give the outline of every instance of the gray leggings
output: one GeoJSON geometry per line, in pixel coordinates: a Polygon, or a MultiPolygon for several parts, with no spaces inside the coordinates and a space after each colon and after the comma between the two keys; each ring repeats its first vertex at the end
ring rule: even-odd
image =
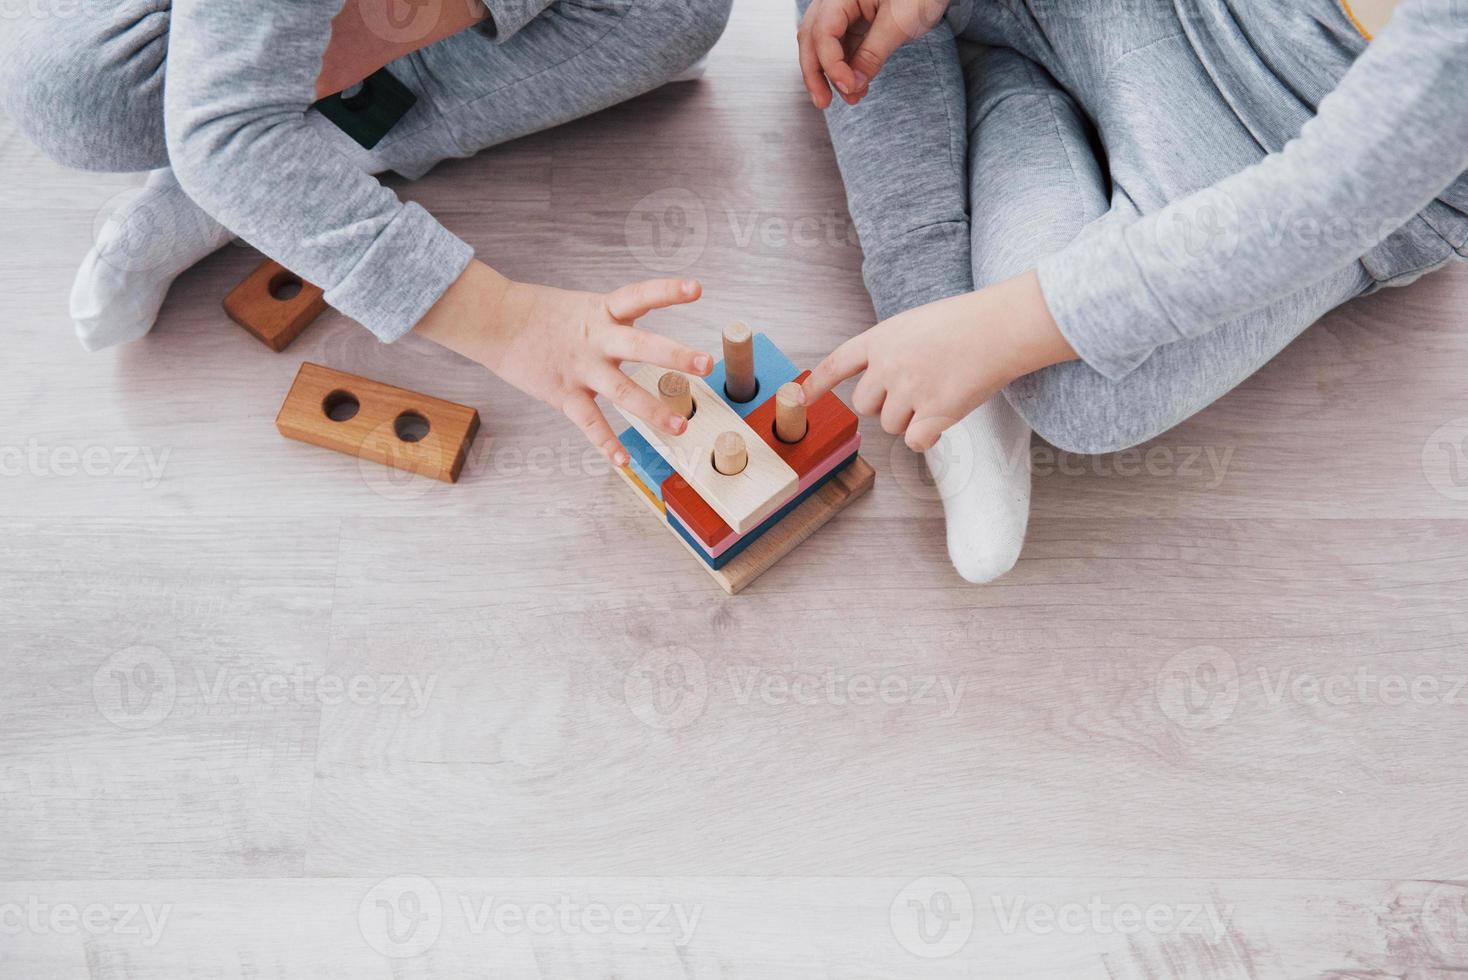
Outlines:
{"type": "MultiPolygon", "coordinates": [[[[469,156],[485,148],[598,111],[660,86],[703,56],[721,35],[733,0],[701,0],[688,4],[664,4],[642,0],[559,0],[501,44],[493,42],[486,31],[471,28],[393,63],[389,69],[419,96],[419,102],[368,155],[312,111],[310,121],[373,172],[394,171],[415,178],[445,159],[469,156]]],[[[150,170],[170,166],[164,131],[163,100],[172,0],[86,0],[74,16],[23,19],[0,67],[7,108],[19,127],[52,159],[78,169],[115,172],[150,170]]]]}
{"type": "MultiPolygon", "coordinates": [[[[1121,4],[1106,21],[1129,36],[1097,36],[1098,18],[1067,25],[1063,4],[1025,5],[989,0],[971,5],[957,34],[948,22],[895,53],[863,102],[851,108],[838,100],[826,116],[865,256],[864,277],[880,318],[1027,271],[1097,222],[1132,219],[1255,163],[1264,153],[1184,44],[1171,44],[1181,33],[1170,3],[1121,4]],[[1058,23],[1037,24],[1032,9],[1050,11],[1058,23]],[[1089,121],[1105,113],[1104,141],[1089,121]],[[1146,49],[1143,58],[1119,57],[1146,49]]],[[[1062,449],[1086,454],[1113,451],[1143,443],[1196,413],[1245,380],[1326,312],[1371,288],[1374,280],[1358,262],[1265,308],[1194,339],[1167,344],[1122,380],[1112,381],[1080,361],[1057,365],[1018,380],[1005,391],[1009,401],[1040,435],[1062,449]]]]}

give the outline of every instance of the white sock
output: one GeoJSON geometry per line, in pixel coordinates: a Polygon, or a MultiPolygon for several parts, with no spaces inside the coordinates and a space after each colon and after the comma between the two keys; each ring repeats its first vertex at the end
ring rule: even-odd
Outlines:
{"type": "Polygon", "coordinates": [[[1023,545],[1029,512],[1031,477],[1029,452],[1031,429],[1000,393],[945,432],[937,444],[924,455],[944,505],[949,555],[960,576],[973,583],[986,583],[1008,572],[1016,562],[1023,545]]]}
{"type": "Polygon", "coordinates": [[[94,351],[143,337],[152,329],[171,283],[181,273],[232,240],[229,231],[202,211],[184,192],[168,168],[152,172],[143,187],[105,222],[76,275],[70,298],[70,309],[78,337],[85,349],[94,351]]]}
{"type": "Polygon", "coordinates": [[[706,54],[680,73],[668,80],[671,83],[700,80],[706,72],[708,58],[706,54]]]}

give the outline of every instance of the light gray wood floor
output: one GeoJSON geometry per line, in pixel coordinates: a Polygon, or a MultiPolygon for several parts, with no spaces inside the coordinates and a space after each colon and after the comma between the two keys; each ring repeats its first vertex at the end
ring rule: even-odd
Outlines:
{"type": "MultiPolygon", "coordinates": [[[[1468,970],[1468,662],[1467,277],[1452,272],[1339,310],[1223,402],[1130,457],[1038,457],[1034,518],[1022,563],[997,585],[968,587],[946,565],[940,511],[917,461],[869,423],[863,429],[878,488],[738,599],[725,598],[558,418],[441,350],[410,340],[388,349],[333,313],[278,356],[224,320],[219,299],[257,260],[246,248],[228,248],[181,279],[153,336],[123,350],[85,355],[70,336],[65,291],[106,201],[136,180],[62,172],[0,123],[0,320],[7,334],[0,398],[0,652],[0,977],[107,977],[1430,977],[1468,970]],[[477,405],[485,428],[458,486],[424,483],[279,438],[272,419],[302,358],[477,405]]],[[[707,285],[703,303],[656,326],[708,347],[726,320],[748,318],[806,365],[871,320],[825,129],[798,89],[789,12],[776,0],[743,0],[706,78],[449,167],[405,188],[511,275],[606,289],[680,260],[707,285]],[[642,219],[681,203],[692,245],[642,219]]]]}

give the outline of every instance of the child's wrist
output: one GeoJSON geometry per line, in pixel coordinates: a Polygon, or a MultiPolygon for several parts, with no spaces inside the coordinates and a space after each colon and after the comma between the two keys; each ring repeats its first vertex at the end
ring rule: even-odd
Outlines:
{"type": "Polygon", "coordinates": [[[1013,313],[1002,320],[1009,335],[1006,347],[1010,355],[1011,380],[1055,364],[1080,359],[1065,337],[1051,313],[1040,286],[1037,274],[1032,270],[999,284],[1007,293],[1005,306],[1013,313]]]}
{"type": "Polygon", "coordinates": [[[475,258],[414,327],[415,332],[443,346],[490,368],[504,342],[504,331],[508,321],[505,311],[506,298],[514,282],[475,258]]]}

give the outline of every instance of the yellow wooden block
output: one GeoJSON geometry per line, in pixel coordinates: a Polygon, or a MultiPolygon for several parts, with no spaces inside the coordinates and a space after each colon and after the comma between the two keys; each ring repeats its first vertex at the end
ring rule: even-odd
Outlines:
{"type": "Polygon", "coordinates": [[[618,468],[622,476],[635,488],[643,494],[660,515],[666,515],[665,505],[646,485],[636,474],[630,466],[623,466],[618,468]]]}
{"type": "MultiPolygon", "coordinates": [[[[669,436],[626,411],[621,414],[736,533],[747,533],[797,492],[799,476],[757,433],[700,378],[687,376],[696,409],[683,435],[669,436]],[[748,460],[742,472],[731,475],[720,473],[713,464],[714,441],[723,432],[735,432],[743,437],[748,460]]],[[[630,374],[634,381],[657,398],[659,380],[666,370],[646,363],[630,374]]]]}

